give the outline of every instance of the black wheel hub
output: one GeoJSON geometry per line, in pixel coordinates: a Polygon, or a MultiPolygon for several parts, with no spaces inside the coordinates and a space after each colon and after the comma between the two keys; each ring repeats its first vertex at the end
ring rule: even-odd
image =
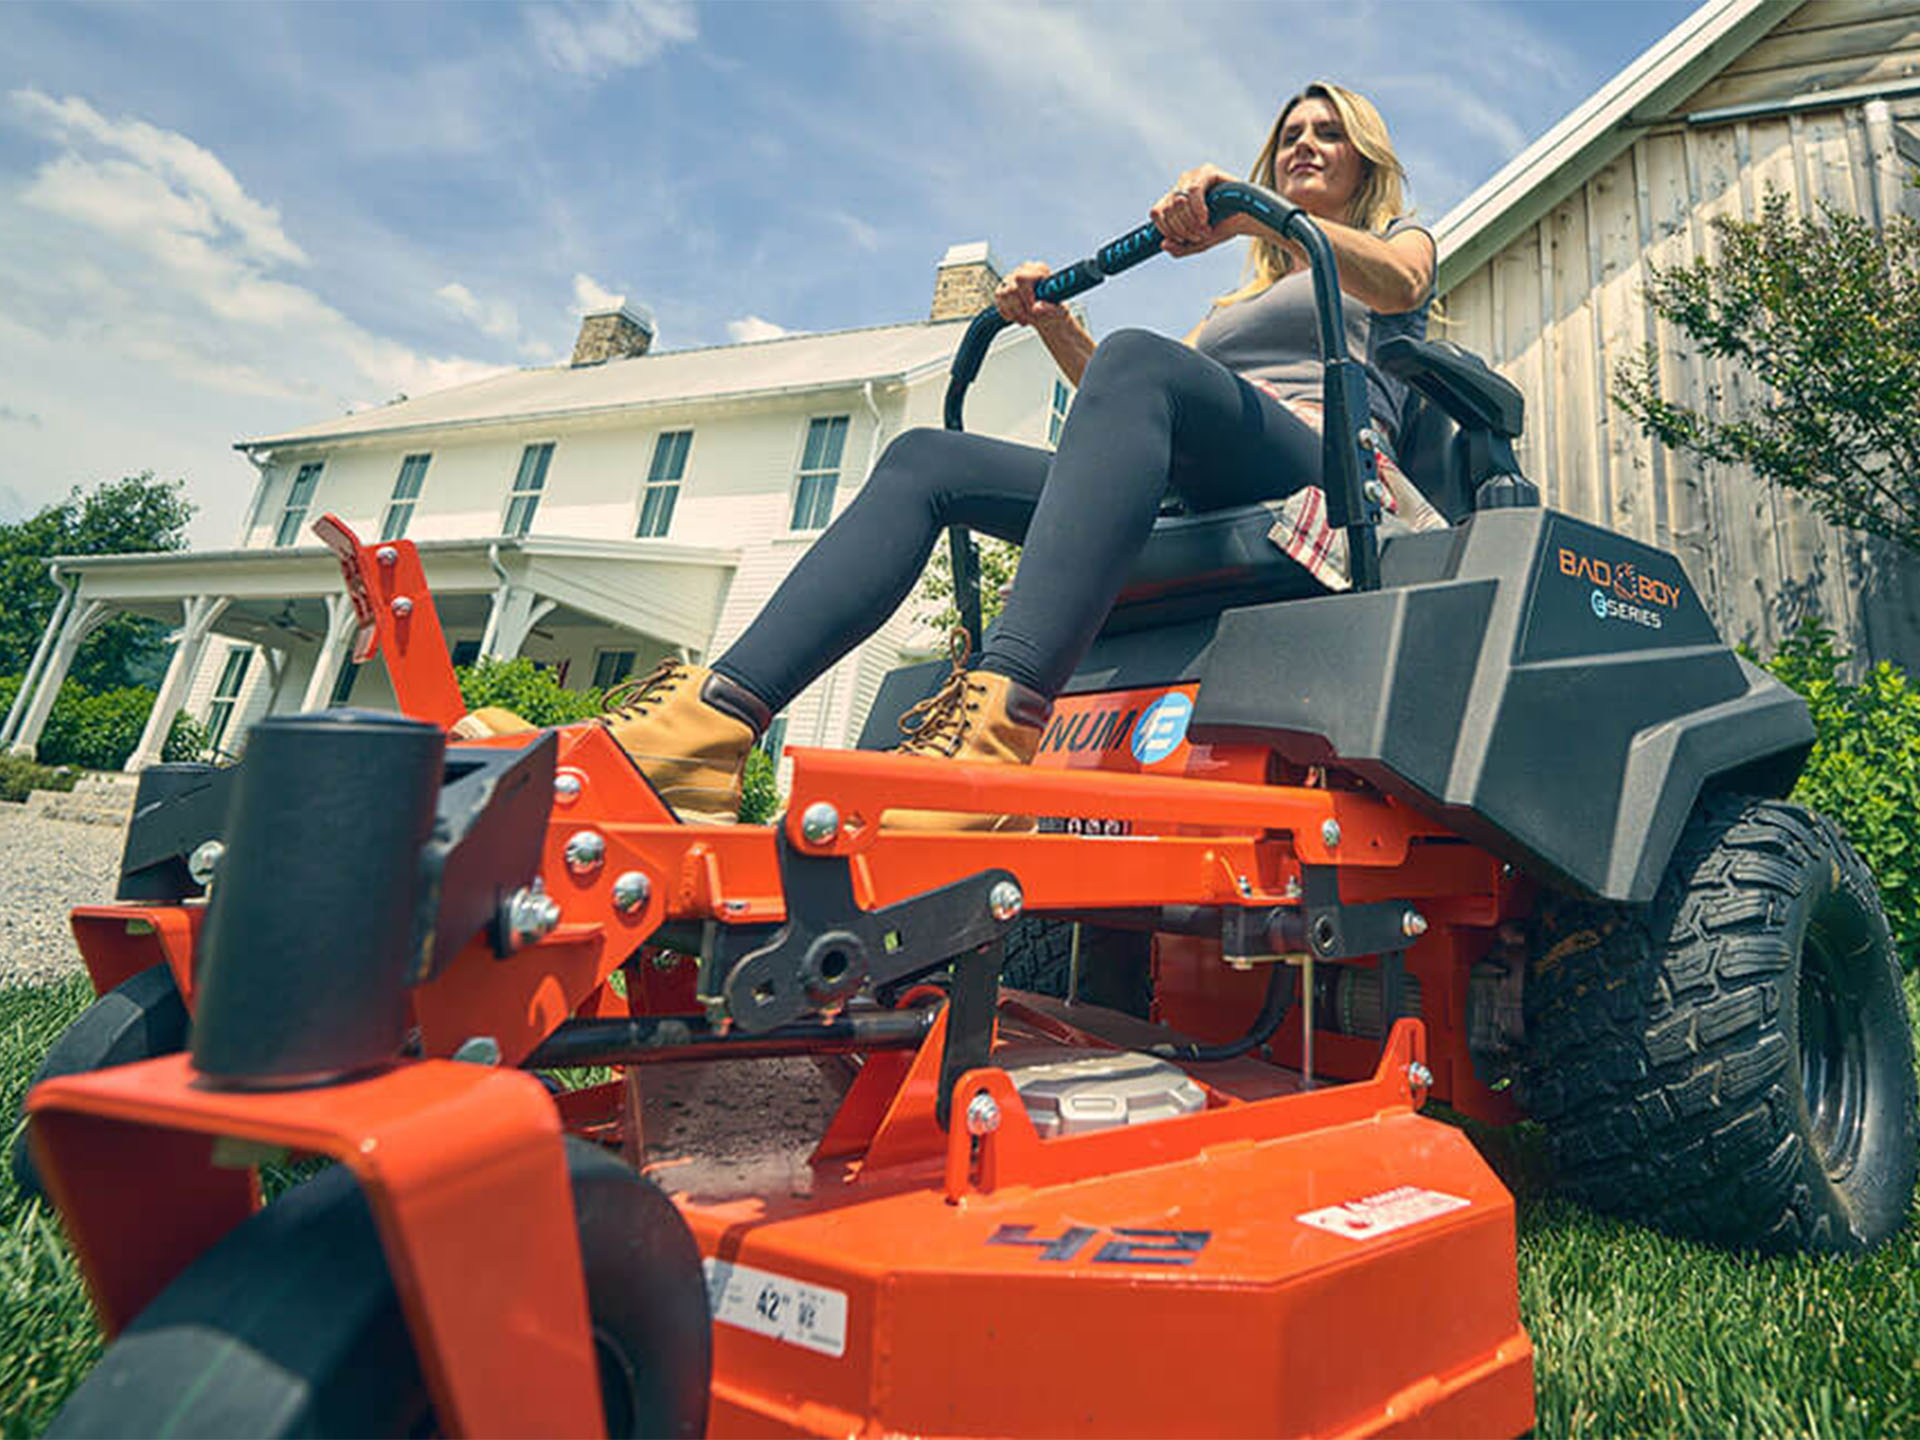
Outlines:
{"type": "Polygon", "coordinates": [[[1858,1158],[1865,1119],[1866,1041],[1860,998],[1848,987],[1842,961],[1828,938],[1815,928],[1808,933],[1802,955],[1799,990],[1799,1049],[1802,1092],[1812,1124],[1812,1140],[1826,1173],[1838,1180],[1848,1173],[1858,1158]]]}

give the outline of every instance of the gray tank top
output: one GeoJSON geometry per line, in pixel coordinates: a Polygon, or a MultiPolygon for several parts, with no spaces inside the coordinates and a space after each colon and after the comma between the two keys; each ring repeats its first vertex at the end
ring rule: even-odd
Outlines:
{"type": "MultiPolygon", "coordinates": [[[[1323,363],[1314,311],[1311,275],[1297,269],[1254,297],[1212,310],[1195,337],[1195,349],[1232,371],[1269,382],[1289,399],[1319,401],[1323,393],[1323,363]]],[[[1373,359],[1378,345],[1395,336],[1425,337],[1432,292],[1415,311],[1380,315],[1343,294],[1343,316],[1350,353],[1366,362],[1373,419],[1385,429],[1390,443],[1397,442],[1407,386],[1380,371],[1373,359]]],[[[1391,222],[1381,234],[1388,236],[1419,227],[1404,217],[1391,222]]]]}

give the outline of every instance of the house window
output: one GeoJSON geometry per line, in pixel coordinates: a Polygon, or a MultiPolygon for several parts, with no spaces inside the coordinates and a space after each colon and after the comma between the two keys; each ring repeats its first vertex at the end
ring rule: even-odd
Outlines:
{"type": "Polygon", "coordinates": [[[797,531],[823,529],[830,520],[849,421],[847,415],[813,419],[810,423],[796,486],[790,529],[797,531]]]}
{"type": "Polygon", "coordinates": [[[663,432],[657,439],[645,487],[636,534],[637,538],[661,537],[667,535],[691,443],[692,431],[663,432]]]}
{"type": "Polygon", "coordinates": [[[383,523],[381,537],[383,541],[397,540],[404,536],[422,488],[430,458],[430,454],[413,454],[404,458],[383,523]]]}
{"type": "Polygon", "coordinates": [[[630,649],[618,650],[600,650],[596,654],[592,688],[603,690],[627,678],[633,670],[637,653],[630,649]]]}
{"type": "Polygon", "coordinates": [[[547,442],[527,446],[524,450],[510,496],[502,529],[504,535],[518,537],[528,534],[543,491],[554,444],[547,442]]]}
{"type": "Polygon", "coordinates": [[[1048,445],[1053,446],[1057,445],[1072,398],[1072,392],[1064,380],[1056,379],[1053,384],[1048,427],[1048,445]]]}
{"type": "Polygon", "coordinates": [[[466,667],[477,663],[480,651],[480,641],[476,639],[466,639],[455,642],[451,651],[451,663],[457,667],[466,667]]]}
{"type": "Polygon", "coordinates": [[[310,462],[300,467],[290,487],[277,529],[274,543],[278,547],[290,546],[296,542],[315,491],[323,466],[323,462],[310,462]]]}
{"type": "Polygon", "coordinates": [[[245,679],[252,653],[249,647],[234,647],[229,650],[224,666],[215,687],[208,711],[209,748],[217,751],[221,748],[245,679]]]}

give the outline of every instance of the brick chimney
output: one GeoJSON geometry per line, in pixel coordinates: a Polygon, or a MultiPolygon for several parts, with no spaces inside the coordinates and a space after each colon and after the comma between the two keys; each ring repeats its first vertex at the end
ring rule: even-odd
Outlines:
{"type": "Polygon", "coordinates": [[[624,304],[588,311],[582,318],[571,361],[573,367],[593,366],[614,360],[638,357],[647,352],[654,337],[654,325],[651,315],[642,307],[624,304]]]}
{"type": "Polygon", "coordinates": [[[931,321],[968,318],[992,303],[993,291],[1003,277],[986,241],[950,245],[939,265],[930,316],[931,321]]]}

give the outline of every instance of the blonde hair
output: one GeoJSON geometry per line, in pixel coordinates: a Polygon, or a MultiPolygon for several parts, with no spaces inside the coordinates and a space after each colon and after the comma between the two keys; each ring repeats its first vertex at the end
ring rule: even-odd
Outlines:
{"type": "MultiPolygon", "coordinates": [[[[1286,102],[1281,109],[1247,177],[1252,183],[1278,191],[1276,168],[1284,126],[1291,111],[1308,99],[1320,99],[1332,106],[1362,161],[1362,178],[1348,204],[1346,223],[1375,234],[1406,213],[1402,187],[1406,172],[1395,154],[1386,123],[1373,103],[1360,94],[1328,81],[1314,81],[1286,102]]],[[[1293,259],[1277,240],[1263,235],[1250,240],[1247,281],[1240,288],[1215,300],[1216,307],[1232,304],[1263,292],[1293,268],[1293,259]]]]}

